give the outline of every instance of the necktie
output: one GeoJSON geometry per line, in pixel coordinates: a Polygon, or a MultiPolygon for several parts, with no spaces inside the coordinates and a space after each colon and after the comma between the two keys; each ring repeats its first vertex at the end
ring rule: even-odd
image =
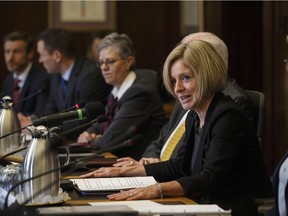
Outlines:
{"type": "Polygon", "coordinates": [[[111,94],[108,98],[106,109],[105,115],[107,119],[106,121],[101,124],[101,133],[103,134],[107,129],[111,123],[114,116],[114,112],[117,105],[117,98],[116,98],[111,94]]]}
{"type": "Polygon", "coordinates": [[[174,149],[179,141],[183,135],[185,131],[185,121],[181,123],[174,133],[166,147],[161,157],[161,161],[165,161],[170,159],[171,156],[174,149]]]}
{"type": "Polygon", "coordinates": [[[20,89],[19,85],[20,81],[18,78],[15,78],[13,82],[13,101],[16,105],[17,104],[20,94],[20,89]]]}
{"type": "Polygon", "coordinates": [[[64,97],[66,97],[67,93],[68,85],[68,81],[62,78],[61,79],[61,85],[64,97]]]}

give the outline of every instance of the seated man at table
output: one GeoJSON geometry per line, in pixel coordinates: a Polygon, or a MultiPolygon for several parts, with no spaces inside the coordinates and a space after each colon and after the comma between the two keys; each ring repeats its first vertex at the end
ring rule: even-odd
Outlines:
{"type": "Polygon", "coordinates": [[[34,41],[31,36],[24,32],[14,31],[4,36],[3,40],[4,42],[4,51],[5,61],[9,74],[5,78],[3,83],[3,87],[1,93],[1,97],[8,95],[13,99],[15,111],[21,115],[41,115],[48,99],[49,93],[49,87],[50,77],[42,67],[32,61],[34,54],[34,41]]]}
{"type": "Polygon", "coordinates": [[[112,152],[119,157],[128,156],[138,160],[141,156],[149,143],[158,136],[159,132],[165,121],[165,116],[161,101],[157,88],[152,86],[145,78],[140,76],[134,72],[135,58],[135,54],[133,44],[128,35],[115,33],[111,33],[101,40],[98,46],[99,58],[99,65],[106,83],[114,87],[108,97],[108,102],[106,108],[106,113],[107,121],[101,124],[97,123],[79,135],[78,142],[84,143],[91,142],[95,149],[104,150],[112,146],[116,146],[129,139],[137,133],[142,135],[142,140],[127,148],[123,148],[112,152]],[[136,126],[136,130],[132,129],[136,126]]]}
{"type": "MultiPolygon", "coordinates": [[[[75,39],[72,33],[62,28],[52,28],[42,31],[37,38],[37,50],[39,54],[39,62],[42,63],[47,72],[51,74],[49,98],[41,116],[36,117],[40,117],[73,109],[77,103],[82,108],[88,103],[98,101],[105,104],[109,93],[112,87],[105,82],[100,70],[93,61],[78,55],[75,44],[75,39]]],[[[76,122],[64,124],[63,131],[74,128],[83,123],[84,122],[76,122]]],[[[70,139],[76,141],[79,134],[84,130],[80,130],[68,135],[70,139]]],[[[20,120],[22,125],[24,126],[31,123],[25,116],[22,116],[20,120]]]]}
{"type": "MultiPolygon", "coordinates": [[[[146,149],[140,161],[137,161],[129,157],[119,158],[114,166],[127,166],[136,165],[159,162],[175,157],[182,142],[184,130],[179,136],[179,130],[177,131],[181,123],[185,122],[186,114],[185,116],[186,111],[184,110],[179,102],[176,102],[170,119],[168,123],[162,128],[160,133],[158,139],[154,140],[146,149]]],[[[222,92],[226,95],[230,95],[234,100],[244,111],[248,117],[251,122],[256,126],[255,109],[251,100],[246,93],[244,89],[239,86],[235,79],[229,77],[226,87],[222,92]]],[[[207,42],[211,44],[220,55],[223,59],[226,65],[228,65],[228,49],[225,43],[218,37],[214,34],[209,32],[199,32],[188,35],[182,39],[182,43],[188,43],[194,40],[202,40],[207,42]]]]}

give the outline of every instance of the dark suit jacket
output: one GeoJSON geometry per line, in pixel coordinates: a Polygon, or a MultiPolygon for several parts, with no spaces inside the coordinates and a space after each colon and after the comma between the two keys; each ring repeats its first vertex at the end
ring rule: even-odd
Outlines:
{"type": "MultiPolygon", "coordinates": [[[[101,138],[94,142],[96,149],[104,149],[112,145],[115,139],[120,139],[117,144],[121,143],[134,135],[133,132],[129,134],[131,126],[137,126],[137,133],[143,136],[139,142],[133,144],[133,146],[128,148],[124,148],[117,151],[113,151],[113,153],[120,157],[129,156],[136,159],[140,158],[149,143],[158,136],[160,130],[165,122],[165,116],[161,101],[157,89],[148,83],[145,78],[141,77],[136,74],[136,79],[129,89],[126,91],[117,103],[114,117],[110,125],[101,138]],[[127,136],[123,135],[127,134],[127,136]]],[[[96,124],[87,131],[99,133],[99,124],[96,124]]]]}
{"type": "MultiPolygon", "coordinates": [[[[273,189],[275,200],[275,204],[273,208],[265,215],[270,216],[277,216],[279,215],[278,200],[279,200],[278,197],[279,181],[282,181],[279,178],[279,171],[281,166],[286,159],[287,161],[288,155],[288,151],[281,160],[277,166],[273,174],[272,181],[273,189]]],[[[286,201],[287,202],[288,195],[288,184],[286,184],[286,188],[285,193],[286,201]]],[[[288,211],[288,208],[285,210],[288,211]]],[[[288,204],[286,202],[286,205],[288,204]]]]}
{"type": "MultiPolygon", "coordinates": [[[[161,130],[159,135],[157,139],[152,141],[151,143],[146,149],[142,157],[160,158],[160,156],[162,149],[166,142],[169,137],[175,129],[181,120],[183,116],[186,112],[187,111],[183,109],[181,104],[177,101],[174,106],[174,108],[168,123],[165,124],[161,130]]],[[[171,158],[174,158],[177,154],[178,150],[180,147],[183,140],[183,136],[179,141],[172,153],[171,158]]]]}
{"type": "Polygon", "coordinates": [[[195,173],[195,163],[191,165],[191,159],[193,150],[196,115],[195,111],[190,111],[186,119],[186,130],[184,140],[179,152],[179,158],[160,163],[145,165],[147,175],[152,175],[160,182],[175,180],[183,187],[186,196],[190,197],[197,200],[201,203],[215,203],[225,209],[232,209],[232,215],[255,215],[257,212],[253,204],[254,198],[259,197],[268,197],[272,194],[270,178],[267,174],[262,160],[257,137],[253,128],[244,112],[239,108],[231,98],[223,95],[223,93],[218,93],[214,97],[208,109],[205,120],[200,139],[200,146],[197,155],[200,155],[200,171],[195,173]]]}
{"type": "MultiPolygon", "coordinates": [[[[152,141],[152,143],[148,146],[143,155],[145,157],[160,158],[161,151],[163,147],[170,135],[175,129],[179,123],[186,111],[184,110],[179,102],[175,102],[175,106],[169,121],[162,129],[157,140],[152,141]]],[[[245,113],[253,124],[257,124],[256,121],[256,116],[255,118],[256,112],[253,103],[246,93],[238,84],[235,79],[230,78],[225,89],[223,91],[224,95],[229,95],[241,108],[245,113]]],[[[171,158],[175,158],[176,155],[180,146],[183,141],[183,136],[179,141],[172,153],[171,158]]]]}
{"type": "Polygon", "coordinates": [[[77,58],[73,67],[68,83],[68,90],[66,98],[64,98],[60,82],[61,78],[61,74],[51,74],[51,82],[50,95],[45,111],[46,115],[59,112],[72,107],[77,103],[81,108],[87,103],[92,102],[99,101],[106,104],[107,97],[111,89],[111,86],[106,84],[100,70],[93,61],[89,60],[85,58],[77,58]]]}
{"type": "MultiPolygon", "coordinates": [[[[16,106],[15,110],[24,114],[25,115],[30,115],[34,114],[37,115],[41,115],[45,107],[46,103],[48,99],[49,91],[49,87],[50,77],[44,69],[38,65],[33,64],[26,79],[24,85],[21,90],[21,92],[19,97],[19,101],[23,100],[23,102],[19,102],[16,106]],[[28,97],[34,94],[41,89],[41,92],[30,98],[26,100],[24,98],[28,97]]],[[[6,95],[8,95],[12,97],[13,93],[13,73],[10,72],[6,77],[4,82],[2,91],[1,98],[6,95]]]]}

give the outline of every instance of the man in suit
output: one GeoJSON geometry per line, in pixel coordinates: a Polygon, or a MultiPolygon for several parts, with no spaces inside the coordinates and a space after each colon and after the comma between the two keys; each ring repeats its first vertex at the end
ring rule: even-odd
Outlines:
{"type": "Polygon", "coordinates": [[[32,62],[34,52],[33,48],[33,38],[26,33],[22,32],[15,31],[6,35],[3,39],[4,45],[4,50],[5,62],[9,73],[4,80],[1,94],[1,98],[6,95],[8,95],[12,98],[16,112],[20,115],[27,115],[29,116],[34,114],[41,115],[46,104],[48,98],[50,77],[43,68],[36,64],[32,62]]]}
{"type": "MultiPolygon", "coordinates": [[[[177,128],[181,122],[185,121],[186,115],[185,116],[186,111],[182,107],[179,102],[176,102],[172,113],[169,122],[162,128],[160,133],[158,139],[152,141],[145,151],[140,161],[136,161],[128,157],[118,159],[118,163],[114,164],[114,166],[121,166],[142,165],[142,164],[159,162],[163,160],[163,155],[167,146],[169,146],[170,141],[174,135],[177,128]]],[[[244,89],[239,86],[235,79],[229,78],[226,88],[223,91],[224,94],[232,97],[232,98],[245,112],[252,124],[256,125],[255,108],[251,100],[246,93],[244,89]]],[[[182,43],[188,43],[193,40],[203,40],[211,44],[214,48],[220,55],[223,59],[226,65],[228,65],[228,50],[226,45],[220,38],[213,34],[208,32],[200,32],[188,35],[182,39],[182,43]]],[[[181,137],[173,148],[173,149],[169,157],[164,157],[166,159],[171,158],[175,158],[177,154],[183,140],[183,137],[181,133],[181,137]]]]}
{"type": "Polygon", "coordinates": [[[51,74],[51,87],[50,96],[45,111],[46,114],[56,113],[72,107],[77,104],[81,107],[90,102],[97,101],[105,103],[111,88],[111,86],[107,85],[104,80],[100,70],[96,66],[94,62],[85,58],[78,57],[76,53],[75,42],[71,33],[64,29],[54,29],[47,29],[38,35],[37,50],[39,54],[39,61],[46,68],[47,72],[51,74]]]}
{"type": "MultiPolygon", "coordinates": [[[[48,73],[51,74],[50,89],[50,95],[46,106],[43,113],[47,115],[60,112],[71,109],[77,104],[81,107],[88,103],[98,101],[106,104],[107,97],[112,86],[106,84],[100,70],[93,61],[86,58],[77,56],[74,38],[73,38],[72,34],[65,29],[59,28],[52,28],[44,31],[39,34],[37,39],[37,50],[39,54],[39,62],[42,63],[48,73]]],[[[70,124],[65,124],[63,129],[67,129],[74,127],[82,123],[79,122],[72,125],[70,124]]],[[[70,139],[74,140],[78,137],[78,132],[68,135],[70,139]]]]}
{"type": "Polygon", "coordinates": [[[79,136],[78,142],[91,142],[95,148],[101,150],[116,146],[129,139],[137,133],[142,135],[142,139],[137,142],[133,143],[134,145],[125,149],[123,148],[112,152],[116,155],[120,157],[128,155],[136,159],[140,158],[148,144],[157,137],[160,130],[165,120],[165,116],[159,94],[156,86],[151,85],[144,76],[139,75],[139,73],[134,72],[135,54],[132,41],[127,35],[123,34],[113,33],[108,35],[102,40],[98,46],[99,54],[99,64],[106,83],[114,86],[109,97],[106,109],[107,122],[100,124],[95,124],[79,136]]]}

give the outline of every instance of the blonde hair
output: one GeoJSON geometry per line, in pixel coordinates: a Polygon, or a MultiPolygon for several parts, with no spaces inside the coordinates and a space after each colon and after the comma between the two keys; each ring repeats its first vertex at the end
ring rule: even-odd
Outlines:
{"type": "Polygon", "coordinates": [[[183,38],[181,42],[184,43],[188,43],[194,40],[202,40],[207,42],[210,43],[223,59],[226,64],[228,65],[228,49],[226,45],[219,37],[214,34],[210,32],[196,32],[198,33],[193,33],[188,35],[183,38]]]}
{"type": "Polygon", "coordinates": [[[194,74],[198,84],[198,92],[201,99],[206,99],[212,96],[217,92],[221,91],[225,88],[227,81],[227,65],[220,55],[215,50],[212,45],[204,41],[198,40],[194,40],[187,43],[181,43],[176,46],[171,52],[168,56],[165,62],[163,70],[163,81],[167,91],[175,97],[174,88],[170,74],[172,65],[178,60],[182,60],[185,66],[191,69],[194,74]]]}

